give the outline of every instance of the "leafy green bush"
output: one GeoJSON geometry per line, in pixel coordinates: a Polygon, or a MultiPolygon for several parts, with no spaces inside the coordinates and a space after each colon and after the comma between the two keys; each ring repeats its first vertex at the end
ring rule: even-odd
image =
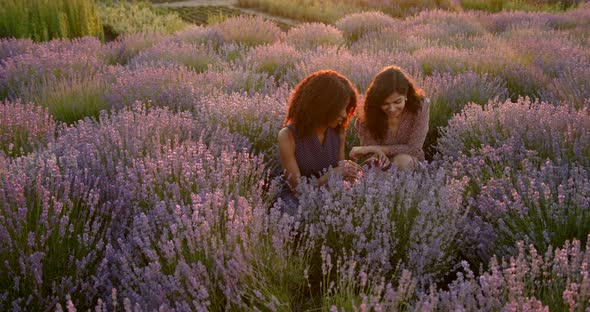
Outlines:
{"type": "Polygon", "coordinates": [[[188,25],[177,14],[164,9],[160,9],[153,7],[150,3],[144,2],[110,2],[101,4],[100,14],[103,24],[117,35],[144,32],[152,32],[173,33],[186,27],[188,25]]]}
{"type": "Polygon", "coordinates": [[[47,41],[56,38],[72,38],[90,35],[102,38],[103,34],[102,25],[99,16],[97,7],[94,0],[2,0],[2,4],[0,7],[0,37],[30,38],[36,41],[47,41]]]}

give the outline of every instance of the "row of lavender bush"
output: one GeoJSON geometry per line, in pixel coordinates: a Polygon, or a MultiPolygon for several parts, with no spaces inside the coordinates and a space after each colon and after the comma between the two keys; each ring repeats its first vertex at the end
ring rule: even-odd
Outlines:
{"type": "MultiPolygon", "coordinates": [[[[45,310],[82,308],[140,310],[383,310],[584,310],[590,307],[588,267],[590,222],[590,100],[589,7],[558,14],[510,12],[495,15],[428,11],[402,21],[377,13],[353,14],[332,25],[304,24],[286,32],[262,19],[238,17],[207,28],[195,26],[170,36],[158,34],[128,35],[106,45],[92,38],[34,43],[28,40],[0,39],[0,188],[0,310],[45,310]],[[354,184],[332,176],[329,188],[319,190],[303,182],[300,214],[294,217],[280,216],[281,202],[273,203],[273,196],[280,189],[275,143],[291,88],[306,74],[329,66],[347,75],[363,92],[372,77],[383,65],[398,64],[412,74],[432,99],[431,130],[426,144],[434,160],[412,172],[367,172],[354,184]]],[[[357,139],[351,130],[346,141],[350,147],[357,139]]]]}

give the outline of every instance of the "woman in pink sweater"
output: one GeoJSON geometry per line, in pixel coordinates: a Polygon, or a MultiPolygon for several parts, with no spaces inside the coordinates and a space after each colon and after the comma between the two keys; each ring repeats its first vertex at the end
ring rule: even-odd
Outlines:
{"type": "Polygon", "coordinates": [[[391,164],[399,168],[411,168],[419,162],[424,160],[423,145],[428,131],[429,111],[429,100],[424,93],[406,73],[397,66],[390,66],[385,68],[374,77],[365,94],[364,106],[361,113],[354,126],[360,140],[361,146],[353,147],[350,153],[350,157],[356,160],[367,157],[364,162],[386,170],[391,164]]]}

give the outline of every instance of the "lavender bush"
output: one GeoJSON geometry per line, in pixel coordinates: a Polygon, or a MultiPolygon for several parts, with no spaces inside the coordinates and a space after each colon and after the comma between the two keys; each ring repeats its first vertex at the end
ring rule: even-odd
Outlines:
{"type": "Polygon", "coordinates": [[[55,49],[49,46],[39,46],[37,49],[5,59],[0,65],[0,96],[12,98],[25,97],[29,96],[28,91],[39,89],[43,83],[64,78],[64,79],[83,76],[91,76],[95,74],[104,66],[104,62],[98,57],[89,53],[83,53],[77,52],[75,48],[55,49]]]}
{"type": "Polygon", "coordinates": [[[211,309],[217,310],[242,303],[238,279],[242,266],[239,249],[248,249],[251,243],[247,234],[255,220],[253,210],[257,207],[262,207],[260,186],[264,178],[264,170],[260,161],[242,152],[235,152],[231,146],[219,153],[211,152],[201,143],[188,142],[173,148],[165,147],[160,157],[135,161],[128,170],[126,190],[135,195],[127,201],[133,207],[141,207],[140,211],[132,216],[128,238],[118,240],[107,255],[114,267],[110,270],[116,283],[123,294],[146,309],[168,308],[204,310],[211,309]]]}
{"type": "Polygon", "coordinates": [[[279,80],[290,82],[296,80],[292,77],[287,76],[288,74],[292,75],[294,67],[302,57],[300,52],[290,45],[283,43],[274,43],[276,44],[256,47],[249,51],[246,56],[245,61],[246,66],[253,64],[248,67],[253,67],[254,71],[267,73],[279,80]]]}
{"type": "Polygon", "coordinates": [[[116,78],[105,95],[114,108],[118,108],[131,107],[137,101],[148,103],[152,106],[161,107],[167,107],[174,110],[188,109],[192,107],[197,96],[198,92],[195,87],[195,82],[198,81],[197,77],[197,73],[183,66],[175,65],[166,65],[152,66],[146,65],[131,69],[127,67],[118,69],[119,73],[114,74],[116,78]]]}
{"type": "Polygon", "coordinates": [[[429,47],[438,46],[438,39],[428,39],[413,35],[407,35],[404,28],[400,27],[400,24],[388,27],[381,28],[366,33],[350,46],[350,51],[357,53],[363,51],[397,51],[410,53],[422,49],[429,47]],[[388,38],[387,40],[383,40],[383,38],[388,38]]]}
{"type": "Polygon", "coordinates": [[[460,13],[462,14],[441,10],[430,10],[420,12],[419,14],[407,21],[408,26],[407,26],[410,31],[420,25],[429,25],[430,34],[424,33],[421,36],[431,39],[439,37],[445,38],[452,37],[459,35],[474,36],[479,36],[486,32],[485,28],[479,23],[480,18],[479,14],[470,12],[460,13]]]}
{"type": "Polygon", "coordinates": [[[518,50],[521,62],[530,66],[537,66],[546,74],[551,77],[555,77],[569,68],[580,66],[588,66],[590,63],[590,54],[586,49],[569,40],[558,35],[561,32],[551,31],[540,32],[536,29],[532,28],[530,29],[515,30],[504,34],[510,46],[518,50]],[[566,54],[568,57],[561,57],[566,54]]]}
{"type": "Polygon", "coordinates": [[[561,101],[567,105],[572,105],[578,108],[585,108],[590,109],[588,105],[590,97],[590,67],[576,66],[577,67],[570,68],[559,74],[559,77],[555,78],[549,87],[550,92],[552,93],[556,101],[561,101]]]}
{"type": "Polygon", "coordinates": [[[441,278],[456,260],[457,250],[456,240],[458,227],[465,215],[462,194],[465,181],[449,179],[444,170],[429,170],[423,169],[415,172],[395,171],[385,173],[378,171],[369,171],[360,179],[351,185],[338,177],[331,179],[329,188],[318,189],[313,183],[301,184],[299,213],[302,221],[300,230],[306,244],[314,244],[304,248],[316,248],[319,252],[318,263],[312,263],[316,272],[323,280],[321,286],[325,295],[333,291],[334,275],[338,262],[343,265],[353,260],[356,266],[352,269],[355,274],[365,274],[371,279],[390,278],[405,268],[415,273],[423,285],[441,278]]]}
{"type": "Polygon", "coordinates": [[[145,64],[153,65],[160,64],[166,65],[171,64],[187,66],[197,72],[202,72],[208,69],[210,65],[220,62],[220,59],[211,45],[203,44],[198,45],[180,42],[178,43],[164,42],[164,43],[156,45],[139,53],[140,54],[133,58],[129,62],[131,67],[136,67],[145,64]]]}
{"type": "Polygon", "coordinates": [[[426,140],[426,153],[428,157],[432,157],[435,151],[431,148],[435,143],[440,135],[439,128],[446,126],[448,122],[454,114],[460,112],[467,103],[471,102],[482,104],[487,103],[489,99],[497,98],[501,99],[507,97],[507,91],[504,82],[499,78],[490,77],[486,74],[480,75],[472,72],[468,72],[454,76],[448,73],[425,77],[420,84],[430,98],[430,110],[429,131],[426,140]]]}
{"type": "Polygon", "coordinates": [[[253,17],[239,16],[237,17],[233,17],[212,26],[212,29],[218,33],[224,42],[231,42],[243,44],[249,46],[254,46],[262,44],[269,44],[281,40],[284,36],[283,31],[271,21],[266,20],[261,17],[253,17]]]}
{"type": "Polygon", "coordinates": [[[168,36],[161,33],[153,32],[143,32],[141,33],[125,34],[120,36],[115,40],[106,44],[105,58],[109,64],[127,64],[129,60],[140,52],[151,47],[168,39],[168,36]]]}
{"type": "Polygon", "coordinates": [[[467,266],[464,273],[459,274],[457,280],[451,284],[448,290],[434,290],[427,295],[423,295],[415,305],[415,310],[428,311],[455,310],[459,309],[485,311],[495,311],[499,310],[512,311],[585,311],[590,307],[590,281],[588,269],[590,260],[590,244],[585,246],[580,241],[573,239],[556,248],[550,248],[544,253],[540,252],[533,246],[520,242],[517,246],[518,256],[498,260],[495,256],[490,262],[489,269],[478,277],[467,266]]]}
{"type": "Polygon", "coordinates": [[[55,139],[56,123],[46,108],[39,107],[31,103],[25,104],[20,101],[13,102],[9,101],[0,102],[0,151],[7,156],[14,157],[29,153],[42,148],[55,139]]]}
{"type": "Polygon", "coordinates": [[[264,155],[266,166],[274,171],[279,170],[278,155],[278,150],[276,146],[276,140],[278,132],[281,128],[290,92],[285,86],[276,90],[274,93],[266,95],[262,94],[255,94],[250,96],[236,93],[228,94],[222,94],[206,96],[200,101],[196,105],[202,108],[201,114],[206,118],[207,122],[219,125],[250,140],[252,151],[258,154],[264,155]],[[219,103],[225,103],[221,107],[219,103]]]}
{"type": "Polygon", "coordinates": [[[97,268],[103,257],[103,250],[109,234],[109,225],[113,212],[108,204],[104,202],[96,186],[80,168],[63,165],[75,161],[75,154],[58,157],[48,150],[10,161],[0,176],[0,208],[2,212],[0,219],[0,256],[3,261],[3,268],[0,272],[0,308],[4,310],[46,310],[52,307],[67,294],[73,294],[79,306],[85,306],[90,303],[100,290],[97,286],[97,268]]]}
{"type": "Polygon", "coordinates": [[[535,151],[540,160],[549,159],[559,164],[572,164],[576,163],[585,166],[590,166],[590,117],[587,110],[576,110],[567,106],[556,106],[546,103],[534,102],[528,98],[522,98],[515,103],[508,100],[504,102],[498,101],[491,101],[485,106],[469,104],[461,113],[454,116],[449,122],[449,126],[442,130],[442,136],[438,142],[437,149],[443,155],[458,159],[464,154],[470,156],[479,155],[481,150],[488,147],[498,148],[505,144],[520,146],[524,149],[535,151]]]}
{"type": "Polygon", "coordinates": [[[320,23],[304,23],[302,24],[290,29],[287,33],[284,40],[291,45],[301,50],[311,50],[315,49],[319,46],[339,46],[344,44],[344,38],[342,32],[337,28],[333,26],[320,23]]]}
{"type": "Polygon", "coordinates": [[[346,16],[335,22],[336,27],[342,31],[347,42],[351,43],[359,39],[366,32],[377,30],[377,29],[394,25],[398,22],[397,20],[384,14],[384,13],[375,11],[375,12],[354,13],[346,16]]]}
{"type": "Polygon", "coordinates": [[[32,49],[36,44],[30,39],[3,38],[0,41],[0,61],[9,57],[24,53],[32,49]]]}
{"type": "Polygon", "coordinates": [[[110,87],[108,82],[112,76],[110,72],[102,72],[93,77],[74,77],[57,79],[53,81],[44,83],[39,91],[28,93],[33,94],[37,93],[31,100],[37,103],[41,103],[48,108],[52,116],[57,120],[71,124],[86,117],[98,117],[101,110],[106,109],[110,109],[111,105],[108,101],[105,95],[110,87]]]}
{"type": "Polygon", "coordinates": [[[274,77],[264,72],[260,73],[243,68],[240,66],[233,66],[222,70],[212,70],[199,74],[197,77],[196,89],[203,94],[214,94],[220,91],[229,94],[235,93],[248,94],[261,94],[268,95],[277,92],[277,83],[274,77]]]}

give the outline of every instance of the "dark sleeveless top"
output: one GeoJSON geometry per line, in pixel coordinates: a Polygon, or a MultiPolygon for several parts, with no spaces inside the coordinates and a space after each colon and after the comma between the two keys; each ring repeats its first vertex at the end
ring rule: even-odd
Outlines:
{"type": "Polygon", "coordinates": [[[308,177],[314,176],[319,177],[323,171],[331,166],[338,167],[340,143],[340,135],[336,129],[328,128],[326,132],[323,145],[320,142],[316,135],[305,138],[298,138],[293,124],[286,126],[291,130],[294,137],[296,145],[295,154],[296,159],[300,172],[301,176],[308,177]]]}

